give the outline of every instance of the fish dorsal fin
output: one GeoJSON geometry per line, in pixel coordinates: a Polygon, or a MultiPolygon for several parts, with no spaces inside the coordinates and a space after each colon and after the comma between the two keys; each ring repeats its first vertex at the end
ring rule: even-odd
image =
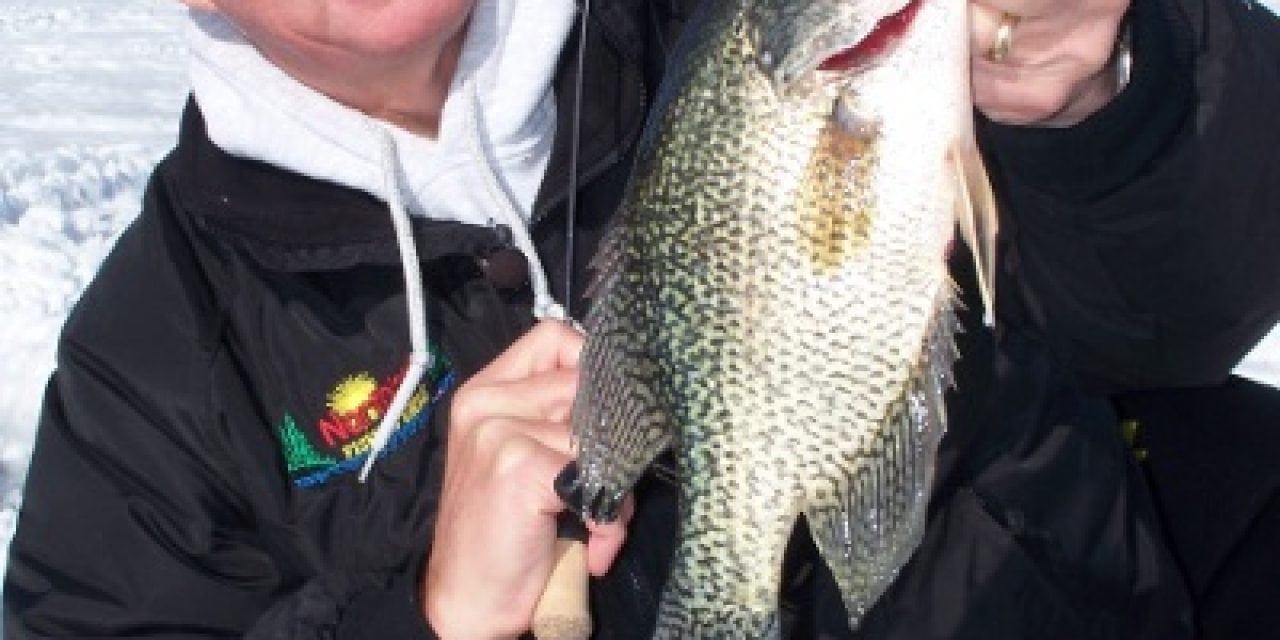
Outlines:
{"type": "Polygon", "coordinates": [[[664,395],[664,379],[653,341],[657,320],[654,316],[655,290],[641,263],[645,258],[634,236],[635,210],[625,204],[604,236],[591,266],[595,274],[586,294],[593,302],[583,323],[587,338],[580,361],[581,379],[572,410],[573,435],[577,451],[575,472],[558,491],[582,517],[606,522],[617,516],[622,500],[655,457],[667,446],[674,431],[674,422],[664,395]]]}
{"type": "Polygon", "coordinates": [[[996,241],[998,226],[997,208],[991,182],[983,160],[973,138],[969,136],[952,144],[949,155],[953,166],[957,189],[956,215],[960,231],[974,258],[980,294],[984,305],[983,321],[988,327],[994,324],[996,241]]]}

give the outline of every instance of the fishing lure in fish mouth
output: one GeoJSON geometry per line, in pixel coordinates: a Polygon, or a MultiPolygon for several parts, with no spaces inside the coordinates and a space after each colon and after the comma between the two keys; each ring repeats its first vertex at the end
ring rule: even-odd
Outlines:
{"type": "Polygon", "coordinates": [[[920,539],[954,359],[955,293],[945,262],[957,225],[977,257],[983,298],[990,310],[994,206],[973,138],[969,92],[967,6],[955,0],[724,0],[701,4],[678,48],[643,139],[624,201],[596,256],[573,427],[579,454],[558,488],[585,518],[610,520],[642,472],[663,449],[673,450],[680,478],[679,534],[655,632],[661,638],[773,638],[782,554],[798,519],[804,517],[842,592],[854,627],[914,551],[920,539]]]}

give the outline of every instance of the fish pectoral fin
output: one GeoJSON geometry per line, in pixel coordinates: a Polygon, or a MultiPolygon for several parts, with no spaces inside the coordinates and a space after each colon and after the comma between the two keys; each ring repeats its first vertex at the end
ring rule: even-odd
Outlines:
{"type": "Polygon", "coordinates": [[[957,184],[956,215],[960,231],[974,258],[980,293],[985,308],[983,318],[986,326],[994,326],[996,240],[998,229],[998,213],[994,194],[986,167],[974,140],[970,137],[952,144],[949,155],[954,167],[954,178],[957,184]]]}
{"type": "Polygon", "coordinates": [[[938,444],[945,429],[946,411],[943,395],[952,382],[952,368],[957,355],[954,335],[958,329],[953,289],[944,286],[935,311],[935,317],[914,370],[893,408],[855,453],[840,462],[834,478],[823,489],[811,491],[805,513],[812,536],[840,588],[852,626],[856,628],[862,617],[885,591],[914,552],[923,536],[938,444]]]}

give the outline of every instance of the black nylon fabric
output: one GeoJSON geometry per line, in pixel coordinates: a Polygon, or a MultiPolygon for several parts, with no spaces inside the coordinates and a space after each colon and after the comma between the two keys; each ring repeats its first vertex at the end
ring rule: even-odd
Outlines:
{"type": "Polygon", "coordinates": [[[1004,295],[1005,313],[1038,331],[1064,361],[1092,385],[1104,389],[1201,386],[1221,383],[1240,359],[1280,318],[1280,254],[1272,246],[1280,231],[1280,132],[1275,123],[1280,91],[1280,19],[1263,9],[1232,0],[1135,0],[1133,12],[1134,64],[1132,85],[1094,117],[1069,129],[1031,129],[985,124],[980,131],[1004,201],[1001,231],[1018,284],[1004,295]]]}
{"type": "Polygon", "coordinates": [[[1010,323],[1037,333],[1085,385],[1113,393],[1120,414],[1138,430],[1145,473],[1164,532],[1192,593],[1198,638],[1274,638],[1280,625],[1274,546],[1280,538],[1280,466],[1276,466],[1280,389],[1230,375],[1239,362],[1280,319],[1280,252],[1274,251],[1280,221],[1280,18],[1256,3],[1227,0],[1136,0],[1133,7],[1134,81],[1111,105],[1079,125],[1059,130],[983,125],[982,142],[996,169],[1005,203],[1002,233],[1012,285],[1004,289],[1002,312],[1010,323]]]}
{"type": "Polygon", "coordinates": [[[1280,615],[1274,604],[1280,601],[1280,557],[1273,551],[1280,538],[1280,414],[1280,393],[1271,387],[1233,376],[1224,385],[1191,389],[1142,391],[1122,395],[1118,403],[1123,416],[1137,423],[1139,430],[1138,446],[1145,452],[1145,466],[1163,523],[1196,605],[1198,637],[1208,640],[1258,640],[1274,638],[1280,615]]]}

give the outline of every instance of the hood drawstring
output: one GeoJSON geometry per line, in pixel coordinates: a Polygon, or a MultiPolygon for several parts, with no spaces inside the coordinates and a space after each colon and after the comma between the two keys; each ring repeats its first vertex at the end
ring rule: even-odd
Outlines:
{"type": "MultiPolygon", "coordinates": [[[[425,371],[434,364],[429,350],[423,288],[418,257],[407,212],[401,195],[397,152],[393,135],[372,121],[368,123],[380,143],[380,156],[384,178],[382,194],[389,208],[400,254],[405,284],[411,342],[411,350],[406,371],[386,412],[373,433],[367,458],[359,475],[360,482],[365,482],[371,469],[398,427],[405,408],[425,371]]],[[[468,103],[464,130],[470,152],[487,191],[501,218],[499,222],[510,228],[514,242],[529,263],[530,283],[534,296],[532,313],[536,319],[568,319],[565,308],[551,295],[546,274],[532,241],[526,217],[521,215],[513,197],[502,185],[481,141],[480,100],[473,81],[469,78],[461,89],[468,103]]]]}
{"type": "Polygon", "coordinates": [[[567,319],[566,309],[551,296],[545,270],[534,246],[528,227],[528,218],[520,213],[518,206],[509,191],[503,186],[495,172],[494,165],[484,148],[480,121],[481,107],[478,93],[473,82],[469,78],[462,89],[469,103],[466,113],[465,133],[468,139],[468,147],[491,199],[497,206],[497,211],[502,219],[498,221],[510,229],[515,244],[529,263],[529,278],[534,297],[532,313],[536,319],[567,319]]]}
{"type": "Polygon", "coordinates": [[[407,211],[403,203],[400,186],[396,147],[392,134],[371,121],[369,126],[380,143],[380,157],[384,179],[383,196],[389,208],[400,255],[405,285],[411,348],[405,373],[387,410],[374,432],[367,457],[359,475],[359,482],[364,483],[372,467],[395,431],[406,407],[424,372],[434,364],[429,348],[423,288],[419,261],[407,211]]]}

